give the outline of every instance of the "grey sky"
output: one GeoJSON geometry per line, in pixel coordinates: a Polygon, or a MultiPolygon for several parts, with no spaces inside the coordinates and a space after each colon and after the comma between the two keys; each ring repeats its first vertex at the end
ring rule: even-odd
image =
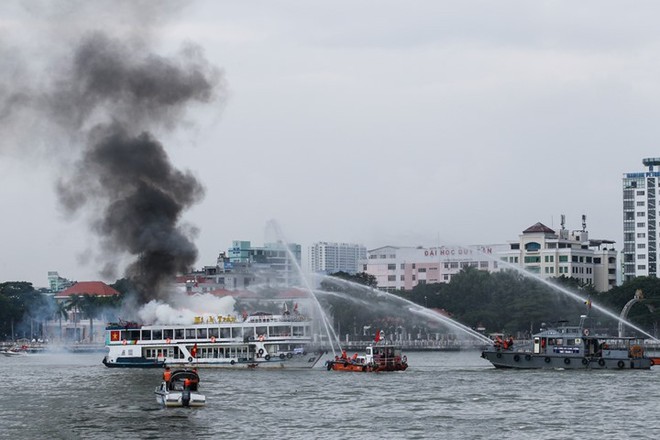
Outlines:
{"type": "MultiPolygon", "coordinates": [[[[148,34],[157,49],[169,53],[188,40],[201,46],[207,59],[224,72],[226,96],[210,105],[191,106],[182,128],[159,135],[176,167],[191,171],[206,188],[205,199],[184,214],[184,221],[198,227],[199,266],[209,264],[237,238],[260,244],[275,237],[266,223],[276,220],[289,241],[306,245],[319,240],[363,243],[370,248],[384,245],[489,244],[515,240],[523,229],[539,221],[557,229],[560,215],[566,213],[568,229],[578,229],[585,213],[591,237],[613,239],[621,249],[621,173],[642,170],[641,158],[659,156],[657,110],[660,99],[660,6],[655,2],[461,1],[197,2],[155,20],[148,34]]],[[[66,159],[47,147],[51,135],[37,119],[14,121],[0,151],[1,252],[0,280],[26,280],[44,286],[49,269],[77,280],[103,279],[95,272],[101,251],[84,218],[66,218],[58,208],[53,183],[66,172],[66,159]]],[[[0,53],[6,61],[0,69],[0,93],[25,79],[45,80],[47,60],[65,53],[79,31],[94,26],[126,35],[145,17],[123,18],[125,11],[114,2],[62,2],[62,9],[43,11],[52,2],[30,3],[31,15],[14,2],[0,4],[0,53]]]]}

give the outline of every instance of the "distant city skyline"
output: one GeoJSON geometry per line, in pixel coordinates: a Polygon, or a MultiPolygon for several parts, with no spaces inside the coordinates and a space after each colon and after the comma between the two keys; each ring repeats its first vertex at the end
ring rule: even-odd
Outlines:
{"type": "Polygon", "coordinates": [[[568,229],[577,229],[586,214],[590,237],[614,240],[617,250],[624,248],[621,179],[624,174],[644,170],[642,158],[660,156],[657,150],[660,60],[653,56],[660,45],[660,30],[655,22],[660,5],[652,2],[630,5],[611,1],[533,3],[501,2],[419,1],[414,8],[400,2],[264,3],[194,1],[177,3],[117,2],[32,3],[13,0],[0,3],[0,131],[0,207],[0,280],[24,280],[45,287],[49,270],[71,279],[113,282],[135,258],[140,249],[127,251],[106,242],[94,191],[105,187],[98,180],[76,180],[84,145],[95,123],[111,120],[112,113],[103,108],[51,107],[40,89],[66,73],[80,37],[99,30],[109,38],[167,59],[189,59],[198,67],[218,69],[215,100],[196,99],[170,119],[166,111],[118,106],[113,114],[135,124],[157,113],[166,123],[147,122],[139,127],[157,138],[175,170],[195,178],[205,190],[193,192],[173,221],[197,249],[196,267],[208,264],[233,240],[274,241],[273,219],[287,240],[305,247],[317,241],[360,243],[371,249],[381,246],[470,245],[507,242],[538,221],[556,230],[564,213],[568,229]],[[62,199],[61,184],[68,183],[70,199],[62,199]],[[71,210],[86,200],[85,210],[71,210]]]}

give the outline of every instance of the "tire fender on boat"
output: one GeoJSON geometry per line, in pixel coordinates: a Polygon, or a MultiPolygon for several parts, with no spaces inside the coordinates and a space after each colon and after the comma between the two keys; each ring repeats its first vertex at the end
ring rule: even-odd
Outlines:
{"type": "Polygon", "coordinates": [[[496,355],[497,358],[501,358],[502,356],[502,355],[499,351],[496,355]]]}
{"type": "Polygon", "coordinates": [[[570,358],[566,358],[565,357],[564,362],[566,365],[570,364],[571,361],[570,358]]]}
{"type": "Polygon", "coordinates": [[[258,351],[258,355],[261,357],[263,355],[264,351],[263,347],[262,349],[261,347],[258,351]]]}
{"type": "Polygon", "coordinates": [[[517,353],[516,355],[514,355],[513,359],[515,362],[519,362],[520,361],[520,357],[517,353]]]}
{"type": "Polygon", "coordinates": [[[283,353],[282,352],[279,356],[279,358],[283,360],[285,358],[285,354],[283,353]]]}
{"type": "Polygon", "coordinates": [[[191,362],[193,362],[193,358],[191,355],[189,358],[188,356],[188,361],[191,362]]]}
{"type": "Polygon", "coordinates": [[[271,357],[268,353],[265,357],[265,360],[268,361],[272,358],[271,357]]]}
{"type": "Polygon", "coordinates": [[[526,360],[529,361],[530,361],[532,357],[531,356],[530,354],[526,354],[525,357],[526,360]]]}
{"type": "Polygon", "coordinates": [[[589,361],[587,358],[583,358],[582,360],[582,364],[584,365],[588,365],[589,361]]]}
{"type": "Polygon", "coordinates": [[[625,366],[624,361],[620,360],[619,360],[617,364],[618,368],[622,369],[625,366]]]}
{"type": "Polygon", "coordinates": [[[291,359],[293,355],[291,354],[293,353],[287,353],[286,356],[288,359],[291,359]]]}
{"type": "Polygon", "coordinates": [[[544,363],[549,363],[551,362],[551,358],[549,357],[545,357],[544,361],[546,362],[544,363]]]}
{"type": "Polygon", "coordinates": [[[232,359],[230,362],[231,365],[234,365],[235,364],[235,360],[232,359]]]}
{"type": "Polygon", "coordinates": [[[601,358],[601,359],[598,360],[599,367],[600,365],[601,367],[605,365],[605,360],[601,358]]]}

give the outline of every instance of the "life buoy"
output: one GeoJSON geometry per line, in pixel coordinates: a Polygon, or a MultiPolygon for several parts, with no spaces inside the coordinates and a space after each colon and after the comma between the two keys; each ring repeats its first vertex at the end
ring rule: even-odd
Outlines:
{"type": "Polygon", "coordinates": [[[289,359],[291,359],[293,355],[292,356],[292,352],[291,354],[290,352],[286,354],[286,357],[289,359]]]}
{"type": "Polygon", "coordinates": [[[213,335],[210,339],[212,343],[215,343],[216,341],[216,339],[213,335]]]}
{"type": "Polygon", "coordinates": [[[262,349],[261,347],[258,351],[258,355],[261,357],[263,355],[264,351],[263,347],[262,349]]]}
{"type": "Polygon", "coordinates": [[[188,361],[191,362],[193,362],[193,358],[191,355],[189,358],[188,356],[188,361]]]}
{"type": "Polygon", "coordinates": [[[599,366],[601,366],[601,367],[605,365],[605,363],[604,359],[600,358],[598,362],[599,366]]]}
{"type": "Polygon", "coordinates": [[[526,360],[529,361],[530,361],[532,357],[531,356],[530,354],[526,354],[525,357],[526,360]]]}
{"type": "Polygon", "coordinates": [[[170,338],[166,338],[165,342],[168,344],[172,343],[171,342],[171,339],[170,338]]]}
{"type": "Polygon", "coordinates": [[[585,365],[586,365],[590,362],[589,361],[587,358],[583,358],[582,360],[582,364],[585,365]]]}
{"type": "Polygon", "coordinates": [[[282,352],[279,356],[279,358],[283,360],[285,358],[285,354],[283,353],[282,352]]]}
{"type": "Polygon", "coordinates": [[[545,357],[544,361],[546,362],[544,363],[549,363],[551,362],[551,358],[549,357],[545,357]]]}
{"type": "Polygon", "coordinates": [[[516,355],[514,355],[513,359],[515,362],[519,362],[520,361],[520,357],[517,353],[516,355]]]}
{"type": "Polygon", "coordinates": [[[584,336],[589,336],[590,332],[589,329],[584,329],[583,332],[584,336]]]}
{"type": "Polygon", "coordinates": [[[271,357],[268,353],[265,357],[265,360],[268,361],[272,358],[271,357]]]}
{"type": "Polygon", "coordinates": [[[570,358],[565,358],[564,361],[565,364],[567,365],[571,363],[571,362],[570,358]]]}
{"type": "Polygon", "coordinates": [[[625,365],[623,361],[621,360],[619,360],[617,364],[618,368],[623,369],[625,365]]]}

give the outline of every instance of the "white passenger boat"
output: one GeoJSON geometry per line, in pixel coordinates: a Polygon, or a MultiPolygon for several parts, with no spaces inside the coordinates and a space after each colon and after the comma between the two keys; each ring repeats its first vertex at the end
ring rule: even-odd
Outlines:
{"type": "Polygon", "coordinates": [[[196,371],[184,369],[186,370],[177,370],[172,372],[169,380],[163,380],[160,386],[155,389],[156,398],[157,402],[166,407],[200,407],[206,405],[206,397],[199,392],[199,377],[196,371]]]}
{"type": "Polygon", "coordinates": [[[214,316],[196,317],[194,322],[189,325],[140,325],[133,323],[110,324],[106,328],[106,345],[108,352],[102,362],[109,368],[161,368],[165,365],[175,367],[272,368],[313,368],[324,354],[314,346],[312,320],[298,313],[277,315],[260,312],[242,318],[231,316],[214,316]]]}

